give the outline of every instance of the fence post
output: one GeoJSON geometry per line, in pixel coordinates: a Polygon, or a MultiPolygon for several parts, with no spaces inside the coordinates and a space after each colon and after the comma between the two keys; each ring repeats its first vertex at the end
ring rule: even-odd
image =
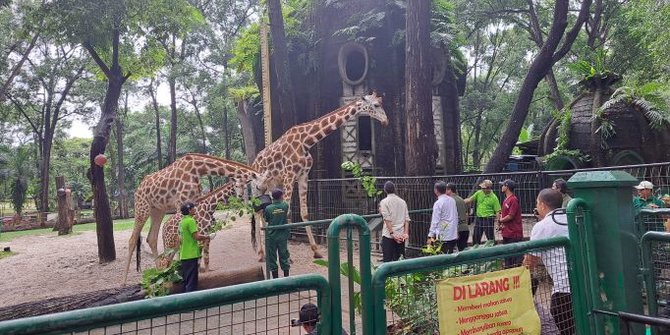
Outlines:
{"type": "MultiPolygon", "coordinates": [[[[362,307],[363,335],[372,335],[373,331],[372,312],[373,303],[372,288],[372,271],[370,255],[370,232],[365,219],[359,215],[351,214],[345,214],[337,217],[330,225],[327,232],[328,246],[328,280],[331,286],[332,316],[331,321],[332,327],[332,334],[340,334],[342,328],[340,266],[340,252],[339,235],[342,228],[349,225],[358,228],[359,238],[360,274],[361,280],[360,284],[362,307]]],[[[349,313],[356,313],[352,309],[349,313]]],[[[348,298],[353,300],[353,295],[348,298]]]]}
{"type": "MultiPolygon", "coordinates": [[[[585,228],[592,232],[592,238],[586,239],[580,236],[571,243],[592,244],[587,246],[595,255],[595,264],[588,264],[588,271],[598,277],[588,279],[586,296],[593,297],[590,308],[617,312],[622,311],[639,314],[643,314],[641,294],[639,249],[632,207],[632,186],[638,183],[632,175],[622,171],[591,171],[576,173],[568,182],[568,186],[574,190],[575,197],[581,199],[590,210],[590,227],[585,228]]],[[[596,316],[591,314],[596,327],[610,334],[620,334],[621,330],[618,319],[600,315],[596,316]]],[[[645,334],[642,325],[633,327],[633,334],[645,334]]]]}

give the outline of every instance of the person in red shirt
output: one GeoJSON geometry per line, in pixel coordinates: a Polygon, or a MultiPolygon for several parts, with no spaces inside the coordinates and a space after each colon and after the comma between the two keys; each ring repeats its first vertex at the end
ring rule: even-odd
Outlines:
{"type": "MultiPolygon", "coordinates": [[[[523,240],[523,229],[521,209],[519,201],[514,192],[515,186],[515,182],[509,178],[500,183],[501,187],[501,191],[506,195],[502,205],[498,228],[501,232],[503,239],[503,244],[519,242],[523,240]]],[[[520,266],[523,260],[523,256],[505,258],[505,268],[520,266]]]]}

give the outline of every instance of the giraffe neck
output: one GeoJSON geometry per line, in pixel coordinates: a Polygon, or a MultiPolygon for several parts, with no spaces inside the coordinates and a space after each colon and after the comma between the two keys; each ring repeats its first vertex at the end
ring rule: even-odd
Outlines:
{"type": "Polygon", "coordinates": [[[359,111],[354,102],[353,102],[305,125],[306,134],[303,139],[303,142],[308,149],[312,147],[339,128],[346,122],[358,114],[359,111]]]}
{"type": "Polygon", "coordinates": [[[199,211],[202,210],[205,212],[212,212],[216,210],[218,203],[223,202],[227,202],[229,198],[235,195],[235,186],[232,182],[228,182],[222,186],[212,191],[208,194],[196,200],[196,204],[199,211]]]}
{"type": "Polygon", "coordinates": [[[232,177],[232,178],[240,180],[247,180],[251,177],[253,170],[246,166],[238,163],[214,158],[204,155],[190,154],[193,158],[192,164],[190,170],[191,174],[199,176],[206,176],[215,175],[232,177]]]}

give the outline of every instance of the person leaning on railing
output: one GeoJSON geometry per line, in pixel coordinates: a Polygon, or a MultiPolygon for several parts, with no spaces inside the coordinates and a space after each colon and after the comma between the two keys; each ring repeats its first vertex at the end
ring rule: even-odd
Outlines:
{"type": "MultiPolygon", "coordinates": [[[[563,248],[556,248],[544,251],[535,252],[525,255],[523,264],[533,270],[537,264],[541,260],[553,282],[550,311],[562,335],[571,335],[575,333],[571,294],[569,282],[566,255],[563,248]]],[[[555,211],[562,206],[562,194],[558,191],[546,188],[540,191],[536,201],[538,216],[541,220],[533,227],[530,237],[530,241],[562,236],[569,237],[567,222],[567,217],[565,213],[555,211]]]]}
{"type": "Polygon", "coordinates": [[[466,204],[476,203],[475,208],[475,224],[473,234],[473,244],[481,244],[482,235],[486,235],[487,240],[495,241],[494,230],[494,222],[496,217],[501,210],[500,202],[496,195],[492,191],[493,183],[489,180],[485,180],[479,184],[480,190],[476,191],[473,195],[465,199],[464,200],[466,204]]]}

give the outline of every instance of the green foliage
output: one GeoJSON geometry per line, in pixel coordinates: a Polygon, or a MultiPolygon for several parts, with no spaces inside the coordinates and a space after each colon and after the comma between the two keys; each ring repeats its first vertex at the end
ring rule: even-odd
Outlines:
{"type": "Polygon", "coordinates": [[[550,154],[541,158],[547,166],[551,166],[558,162],[561,157],[569,157],[577,160],[582,163],[586,163],[591,161],[591,157],[578,149],[571,150],[567,149],[556,149],[550,154]]]}
{"type": "MultiPolygon", "coordinates": [[[[361,284],[361,275],[359,270],[352,264],[350,272],[349,262],[340,263],[340,274],[345,277],[351,278],[353,282],[359,285],[361,284]]],[[[355,291],[353,297],[355,310],[359,316],[362,312],[362,300],[360,291],[355,291]]],[[[322,259],[313,260],[313,263],[327,268],[329,267],[329,261],[322,259]]]]}
{"type": "Polygon", "coordinates": [[[243,29],[238,39],[235,40],[232,50],[232,58],[230,59],[230,63],[237,71],[251,73],[254,71],[254,65],[260,62],[260,26],[257,22],[243,29]]]}
{"type": "Polygon", "coordinates": [[[360,164],[350,161],[346,161],[341,164],[341,168],[345,171],[352,173],[352,175],[360,181],[368,197],[372,198],[381,194],[384,193],[376,188],[376,178],[364,172],[360,164]]]}
{"type": "MultiPolygon", "coordinates": [[[[151,268],[144,271],[142,277],[140,284],[146,294],[145,298],[151,298],[168,295],[170,286],[183,280],[183,279],[179,273],[180,266],[181,266],[179,261],[173,261],[168,268],[160,270],[155,268],[151,268]]],[[[168,249],[164,253],[174,252],[174,250],[168,249]]]]}
{"type": "Polygon", "coordinates": [[[610,99],[601,106],[598,111],[598,115],[601,120],[601,128],[611,127],[611,124],[604,127],[607,123],[603,122],[607,117],[603,115],[607,110],[617,104],[624,104],[631,105],[638,111],[643,113],[652,128],[656,130],[661,130],[664,125],[670,122],[670,110],[667,99],[668,87],[661,83],[655,82],[651,82],[640,86],[631,85],[621,87],[615,90],[610,99]]]}
{"type": "Polygon", "coordinates": [[[570,135],[572,117],[571,112],[569,108],[564,108],[563,111],[557,113],[553,116],[559,120],[558,133],[558,137],[556,146],[554,151],[561,150],[566,150],[568,147],[570,139],[569,135],[570,135]]]}
{"type": "Polygon", "coordinates": [[[260,199],[254,198],[248,201],[245,201],[235,196],[228,198],[227,203],[219,203],[216,210],[222,210],[228,212],[225,220],[217,221],[208,228],[208,233],[215,233],[229,226],[229,222],[233,222],[245,215],[254,215],[254,206],[260,205],[260,199]]]}
{"type": "Polygon", "coordinates": [[[29,185],[28,181],[31,176],[30,158],[30,148],[27,146],[22,146],[14,149],[12,155],[10,163],[12,171],[11,174],[11,200],[14,211],[19,215],[23,210],[29,185]]]}

